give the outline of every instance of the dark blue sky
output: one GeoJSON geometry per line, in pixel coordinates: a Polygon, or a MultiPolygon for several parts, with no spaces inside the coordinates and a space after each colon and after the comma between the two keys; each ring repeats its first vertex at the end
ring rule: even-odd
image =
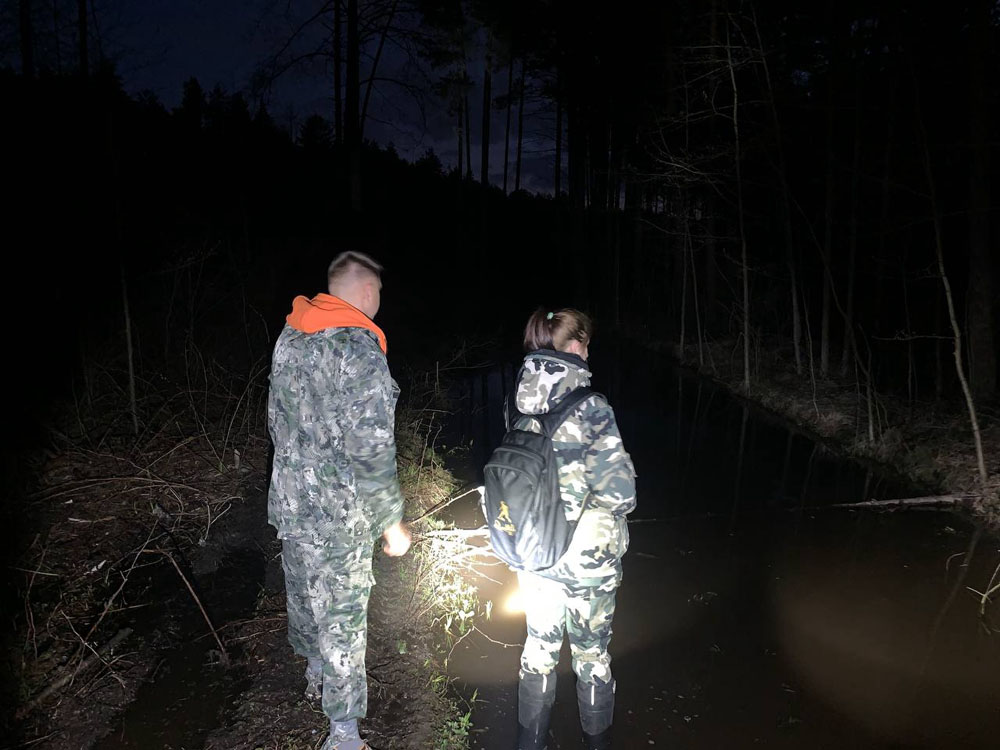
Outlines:
{"type": "Polygon", "coordinates": [[[120,64],[128,87],[133,90],[150,89],[169,107],[177,105],[180,98],[180,81],[190,74],[198,77],[206,89],[218,84],[231,91],[247,88],[256,60],[267,53],[266,41],[256,28],[260,0],[213,0],[207,3],[194,0],[147,0],[143,2],[125,3],[121,9],[125,23],[123,42],[129,50],[120,64]]]}
{"type": "MultiPolygon", "coordinates": [[[[254,105],[250,92],[254,71],[280,48],[302,21],[324,6],[324,0],[91,0],[94,19],[90,29],[91,61],[101,54],[113,61],[127,91],[133,95],[148,89],[170,109],[179,103],[184,81],[195,76],[207,92],[218,85],[228,92],[243,92],[254,105]]],[[[447,114],[447,104],[431,93],[433,83],[447,71],[432,71],[426,62],[415,58],[389,37],[377,76],[404,80],[424,93],[419,104],[401,87],[386,82],[376,85],[364,136],[384,145],[392,143],[403,157],[415,160],[432,147],[447,168],[457,163],[456,116],[447,114]]],[[[266,105],[275,120],[294,131],[314,112],[333,119],[332,66],[328,59],[318,59],[308,67],[296,67],[283,74],[273,85],[266,105]]],[[[50,3],[33,2],[36,67],[67,71],[74,67],[76,51],[76,0],[54,0],[50,3]]],[[[552,192],[554,160],[554,116],[551,102],[532,96],[530,86],[525,108],[522,187],[531,191],[552,192]]],[[[473,174],[479,179],[483,64],[485,32],[467,42],[468,70],[474,85],[469,95],[473,174]]],[[[0,3],[0,63],[20,69],[17,2],[0,3]]],[[[506,109],[493,109],[491,133],[490,182],[502,185],[506,109]]],[[[330,31],[315,23],[292,46],[293,53],[329,47],[330,31]]],[[[507,70],[493,71],[493,98],[506,94],[507,70]]],[[[362,60],[361,79],[369,77],[374,40],[362,60]]],[[[412,29],[420,20],[414,16],[397,15],[394,24],[412,29]]],[[[510,186],[513,190],[514,137],[512,133],[510,186]]]]}
{"type": "MultiPolygon", "coordinates": [[[[145,89],[153,92],[169,108],[179,103],[183,81],[194,75],[207,91],[220,84],[228,92],[249,91],[253,71],[282,45],[298,22],[322,5],[322,0],[276,3],[265,0],[147,0],[140,2],[97,0],[98,19],[103,21],[106,46],[114,51],[126,89],[133,94],[145,89]]],[[[447,167],[456,163],[457,139],[452,116],[447,115],[445,103],[428,94],[422,109],[398,87],[383,84],[374,95],[365,135],[383,144],[393,143],[402,156],[413,159],[433,147],[447,167]]],[[[332,74],[323,61],[309,69],[294,69],[281,76],[274,86],[268,104],[271,115],[285,126],[298,126],[313,112],[332,117],[332,74]]],[[[525,118],[525,150],[522,185],[530,190],[551,191],[554,141],[552,113],[533,112],[529,102],[525,118]]],[[[480,161],[482,49],[474,50],[469,72],[477,81],[470,95],[473,169],[478,179],[480,161]]],[[[491,146],[491,182],[502,184],[505,110],[493,111],[491,146]]],[[[398,48],[388,44],[378,74],[420,80],[422,75],[435,76],[434,71],[406,69],[406,58],[398,48]]],[[[301,51],[322,43],[328,33],[318,25],[313,33],[301,36],[301,51]]],[[[494,72],[494,97],[506,92],[506,71],[494,72]]],[[[362,61],[362,78],[367,78],[370,62],[362,61]]]]}

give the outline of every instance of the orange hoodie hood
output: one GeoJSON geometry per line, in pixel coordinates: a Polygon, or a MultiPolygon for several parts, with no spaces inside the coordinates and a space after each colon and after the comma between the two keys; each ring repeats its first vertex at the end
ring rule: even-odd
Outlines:
{"type": "Polygon", "coordinates": [[[304,296],[298,296],[293,301],[291,313],[286,317],[286,322],[295,329],[307,333],[315,333],[328,328],[347,328],[351,327],[364,328],[376,334],[382,352],[387,353],[387,343],[385,334],[365,313],[340,298],[321,292],[311,299],[304,296]]]}

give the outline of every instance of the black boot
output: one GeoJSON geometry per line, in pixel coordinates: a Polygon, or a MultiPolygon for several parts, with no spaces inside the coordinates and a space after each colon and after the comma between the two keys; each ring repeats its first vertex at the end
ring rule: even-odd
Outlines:
{"type": "Polygon", "coordinates": [[[614,710],[614,695],[615,685],[614,681],[607,683],[590,683],[578,680],[576,685],[584,745],[585,750],[611,750],[611,728],[614,710]]]}
{"type": "Polygon", "coordinates": [[[522,671],[519,676],[518,693],[518,727],[517,750],[545,750],[547,746],[547,738],[551,712],[555,699],[556,691],[556,674],[541,675],[522,671]]]}

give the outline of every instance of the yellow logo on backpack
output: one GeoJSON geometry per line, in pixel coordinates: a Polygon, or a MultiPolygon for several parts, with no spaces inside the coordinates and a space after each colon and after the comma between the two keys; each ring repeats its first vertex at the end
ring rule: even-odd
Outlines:
{"type": "Polygon", "coordinates": [[[496,529],[512,537],[516,534],[516,528],[511,519],[508,506],[505,501],[500,501],[500,511],[493,524],[496,529]]]}

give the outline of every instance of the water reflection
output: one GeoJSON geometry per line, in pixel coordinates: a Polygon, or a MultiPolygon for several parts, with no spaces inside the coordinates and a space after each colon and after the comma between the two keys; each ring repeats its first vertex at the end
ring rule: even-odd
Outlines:
{"type": "MultiPolygon", "coordinates": [[[[617,609],[611,652],[618,681],[617,747],[667,743],[676,748],[741,748],[758,744],[791,748],[995,747],[1000,731],[1000,639],[983,634],[974,601],[944,562],[966,548],[970,530],[954,515],[919,513],[882,515],[823,509],[829,504],[920,495],[921,491],[866,466],[842,460],[805,435],[763,418],[750,404],[731,398],[700,379],[680,377],[664,363],[624,349],[608,367],[599,358],[615,354],[594,350],[595,388],[610,395],[625,443],[638,469],[639,501],[617,609]],[[954,606],[941,607],[955,589],[954,606]]],[[[514,576],[491,569],[494,580],[481,583],[481,595],[495,602],[494,618],[480,625],[489,638],[467,639],[453,657],[453,674],[485,698],[477,709],[474,748],[513,745],[516,673],[525,624],[519,614],[497,612],[515,592],[514,576]]],[[[565,646],[551,748],[577,747],[578,729],[568,651],[565,646]]],[[[986,581],[996,563],[982,555],[970,561],[969,581],[986,581]]],[[[476,448],[482,457],[503,434],[500,429],[476,428],[490,437],[476,448]]],[[[467,392],[486,398],[490,374],[482,372],[483,385],[467,392]]],[[[491,413],[486,404],[471,404],[480,413],[491,413]]],[[[469,515],[466,526],[481,522],[469,515]]]]}

